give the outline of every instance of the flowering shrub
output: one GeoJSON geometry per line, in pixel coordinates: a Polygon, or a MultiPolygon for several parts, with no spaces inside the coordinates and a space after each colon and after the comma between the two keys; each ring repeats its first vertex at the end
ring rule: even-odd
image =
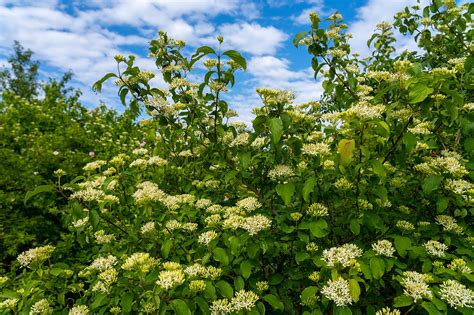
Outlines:
{"type": "Polygon", "coordinates": [[[151,43],[150,52],[170,88],[164,91],[148,85],[154,74],[134,66],[134,57],[115,56],[121,72],[108,74],[94,85],[98,91],[105,80],[115,77],[121,99],[137,115],[142,104],[153,118],[141,121],[155,138],[143,147],[84,165],[83,179],[63,187],[71,200],[66,209],[70,233],[52,247],[33,249],[19,255],[17,268],[1,280],[4,285],[2,308],[7,312],[90,314],[94,313],[261,314],[472,314],[474,305],[473,282],[473,209],[472,158],[473,154],[472,23],[473,4],[457,6],[452,1],[435,1],[422,10],[415,6],[397,14],[394,26],[403,33],[414,33],[421,52],[406,52],[392,58],[394,38],[391,25],[383,22],[369,41],[376,49],[367,61],[350,54],[349,36],[339,14],[330,15],[328,29],[319,28],[320,18],[311,13],[311,30],[296,35],[294,44],[307,46],[316,75],[323,75],[325,92],[320,101],[295,105],[293,92],[262,88],[257,90],[264,105],[256,109],[251,131],[239,123],[228,123],[228,119],[235,116],[222,95],[234,84],[234,72],[246,68],[246,61],[237,51],[220,51],[221,36],[217,50],[204,45],[188,58],[182,54],[183,43],[161,33],[151,43]],[[213,58],[203,61],[208,70],[202,83],[189,82],[187,74],[205,55],[213,58]]]}
{"type": "Polygon", "coordinates": [[[0,261],[8,265],[14,259],[19,250],[27,246],[34,246],[47,240],[54,241],[59,238],[61,227],[61,217],[58,209],[62,207],[66,201],[59,190],[54,193],[55,183],[59,180],[64,183],[73,180],[81,170],[84,162],[100,157],[108,158],[127,148],[137,146],[145,137],[138,128],[133,128],[127,113],[121,116],[103,106],[90,111],[78,102],[80,93],[66,87],[71,74],[66,74],[61,81],[52,80],[41,84],[36,80],[37,64],[30,61],[31,51],[24,51],[18,43],[15,48],[16,53],[10,60],[12,72],[22,69],[31,69],[28,75],[16,72],[16,80],[6,69],[0,72],[0,82],[3,87],[0,102],[0,175],[0,253],[0,261]],[[51,193],[38,195],[25,204],[25,193],[36,188],[38,193],[48,191],[51,193]]]}

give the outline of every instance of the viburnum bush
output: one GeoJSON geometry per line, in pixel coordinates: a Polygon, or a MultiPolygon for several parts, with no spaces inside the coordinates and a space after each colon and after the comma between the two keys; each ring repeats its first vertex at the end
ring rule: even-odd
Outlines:
{"type": "Polygon", "coordinates": [[[316,76],[323,78],[324,93],[319,101],[295,105],[293,92],[263,88],[257,89],[264,105],[256,110],[251,130],[243,123],[227,121],[236,115],[225,100],[224,93],[234,85],[234,72],[246,69],[246,61],[236,50],[221,51],[222,37],[218,37],[218,49],[202,46],[190,58],[183,55],[184,43],[171,38],[162,32],[151,43],[150,52],[168,85],[168,90],[154,88],[148,83],[155,75],[134,65],[134,57],[116,56],[119,72],[108,74],[94,85],[98,91],[105,80],[115,78],[121,100],[138,116],[142,105],[152,118],[141,121],[153,141],[107,160],[96,160],[85,165],[83,174],[73,183],[59,186],[71,199],[65,211],[71,233],[57,243],[21,252],[13,269],[1,279],[4,312],[39,314],[127,314],[265,314],[472,314],[474,305],[473,165],[474,132],[472,16],[474,5],[435,0],[425,8],[411,7],[396,15],[394,25],[382,22],[368,42],[374,49],[372,56],[363,60],[349,50],[347,27],[338,13],[329,16],[327,27],[321,28],[318,14],[310,14],[311,29],[295,36],[294,45],[307,47],[316,76]],[[419,50],[394,54],[395,30],[413,35],[419,50]],[[208,69],[201,84],[187,79],[194,65],[205,57],[204,66],[208,69]]]}

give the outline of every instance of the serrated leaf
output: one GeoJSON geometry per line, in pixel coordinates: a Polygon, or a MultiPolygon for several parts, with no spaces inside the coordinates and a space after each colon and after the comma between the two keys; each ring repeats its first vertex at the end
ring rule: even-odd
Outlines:
{"type": "Polygon", "coordinates": [[[225,55],[232,59],[232,60],[238,64],[245,70],[246,70],[247,64],[245,58],[238,52],[234,50],[228,50],[223,53],[223,55],[225,55]]]}

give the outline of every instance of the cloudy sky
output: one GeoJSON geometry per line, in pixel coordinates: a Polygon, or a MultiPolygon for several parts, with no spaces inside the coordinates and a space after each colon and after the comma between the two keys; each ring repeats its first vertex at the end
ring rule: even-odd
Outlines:
{"type": "MultiPolygon", "coordinates": [[[[6,59],[12,52],[13,41],[18,40],[25,47],[34,51],[34,57],[41,62],[42,78],[55,77],[59,78],[64,71],[72,70],[75,75],[73,85],[83,91],[82,102],[89,107],[94,107],[102,100],[110,107],[119,110],[123,109],[118,100],[115,87],[111,84],[105,86],[101,94],[94,93],[91,89],[92,84],[104,74],[115,69],[114,54],[136,54],[139,66],[148,70],[156,70],[152,60],[147,58],[149,41],[156,37],[157,30],[164,30],[174,38],[186,41],[190,52],[201,45],[216,46],[216,35],[221,34],[225,37],[225,48],[239,50],[248,60],[248,70],[239,77],[235,87],[228,96],[229,104],[240,113],[242,120],[249,121],[251,108],[260,105],[255,92],[256,87],[266,87],[290,89],[296,92],[298,101],[316,100],[321,91],[320,84],[314,80],[310,65],[310,57],[303,48],[297,49],[292,45],[292,37],[298,32],[307,30],[309,25],[308,12],[317,11],[323,18],[337,10],[343,15],[353,36],[352,43],[353,51],[365,55],[369,53],[365,42],[380,21],[390,21],[393,15],[408,5],[416,4],[416,0],[262,0],[255,1],[237,0],[86,0],[0,0],[0,65],[6,64],[6,59]]],[[[413,47],[413,43],[408,39],[401,38],[399,48],[413,47]]],[[[157,80],[156,85],[163,84],[157,80]]]]}

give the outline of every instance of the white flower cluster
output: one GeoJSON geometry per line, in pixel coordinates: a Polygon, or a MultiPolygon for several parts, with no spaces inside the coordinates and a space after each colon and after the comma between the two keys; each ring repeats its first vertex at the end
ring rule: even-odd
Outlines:
{"type": "Polygon", "coordinates": [[[99,257],[95,259],[87,269],[89,269],[101,271],[111,268],[116,264],[117,260],[116,256],[110,255],[106,257],[99,257]]]}
{"type": "Polygon", "coordinates": [[[83,168],[84,171],[90,172],[100,168],[101,167],[105,165],[106,165],[106,161],[102,160],[98,160],[96,161],[90,162],[86,164],[83,168]]]}
{"type": "Polygon", "coordinates": [[[248,197],[238,201],[236,204],[236,206],[242,209],[247,213],[249,213],[255,210],[260,208],[262,206],[258,199],[254,197],[248,197]]]}
{"type": "Polygon", "coordinates": [[[453,217],[446,215],[437,215],[435,219],[437,223],[438,224],[442,226],[444,231],[448,231],[453,232],[457,234],[461,234],[463,233],[463,229],[462,227],[458,225],[457,221],[453,217]]]}
{"type": "Polygon", "coordinates": [[[461,307],[474,308],[474,291],[471,290],[464,285],[454,280],[448,280],[443,282],[440,286],[440,294],[441,298],[447,302],[450,306],[456,308],[461,307]]]}
{"type": "Polygon", "coordinates": [[[23,252],[17,257],[18,262],[19,262],[22,267],[26,267],[30,265],[31,264],[40,264],[50,258],[52,254],[55,249],[56,248],[50,245],[46,246],[33,248],[23,252]]]}
{"type": "Polygon", "coordinates": [[[396,227],[402,230],[407,231],[413,231],[415,228],[415,226],[411,223],[405,220],[398,220],[396,223],[396,227]]]}
{"type": "Polygon", "coordinates": [[[290,166],[286,165],[278,165],[269,171],[268,176],[272,180],[276,181],[290,177],[294,176],[295,175],[293,170],[290,166]]]}
{"type": "Polygon", "coordinates": [[[141,234],[145,234],[153,232],[156,230],[155,227],[155,222],[151,221],[143,225],[140,230],[141,234]]]}
{"type": "Polygon", "coordinates": [[[311,156],[315,156],[319,155],[322,156],[326,156],[330,154],[331,152],[329,145],[325,143],[306,143],[308,144],[303,144],[302,151],[303,154],[311,156]]]}
{"type": "Polygon", "coordinates": [[[288,104],[292,103],[295,98],[295,96],[294,92],[286,90],[282,90],[265,88],[257,88],[256,90],[265,105],[288,104]]]}
{"type": "Polygon", "coordinates": [[[407,271],[403,273],[403,278],[401,282],[404,287],[404,294],[413,298],[415,302],[423,298],[432,298],[432,293],[427,282],[427,276],[414,271],[407,271]]]}
{"type": "Polygon", "coordinates": [[[306,210],[307,214],[314,217],[322,217],[327,216],[329,215],[328,208],[324,205],[320,203],[312,203],[306,210]]]}
{"type": "Polygon", "coordinates": [[[434,240],[430,240],[424,244],[425,249],[427,252],[429,254],[436,257],[444,257],[445,255],[445,253],[448,248],[449,247],[440,242],[434,240]]]}
{"type": "Polygon", "coordinates": [[[207,245],[214,239],[217,237],[217,233],[214,231],[208,231],[204,232],[198,236],[198,241],[200,244],[207,245]]]}
{"type": "Polygon", "coordinates": [[[192,278],[195,277],[200,277],[208,279],[216,279],[221,276],[223,272],[221,268],[217,268],[213,266],[209,266],[207,267],[197,263],[194,264],[190,266],[189,266],[184,269],[185,274],[192,278]]]}
{"type": "Polygon", "coordinates": [[[352,298],[350,293],[349,282],[341,277],[336,280],[329,280],[326,284],[322,289],[321,292],[324,296],[330,300],[334,301],[337,306],[344,306],[352,303],[352,298]]]}
{"type": "Polygon", "coordinates": [[[372,244],[372,248],[376,254],[389,257],[393,257],[393,255],[395,252],[395,250],[392,243],[390,241],[386,240],[380,240],[375,243],[372,244]]]}
{"type": "Polygon", "coordinates": [[[343,113],[345,116],[352,117],[356,117],[362,119],[374,119],[380,117],[380,116],[385,110],[385,106],[383,105],[369,105],[369,104],[365,102],[361,102],[351,107],[343,113]]]}
{"type": "Polygon", "coordinates": [[[233,141],[228,145],[231,147],[236,147],[248,144],[249,138],[250,137],[249,133],[245,132],[237,135],[233,141]]]}
{"type": "Polygon", "coordinates": [[[452,260],[450,264],[448,264],[448,268],[453,269],[451,270],[456,270],[462,273],[472,273],[472,271],[470,267],[469,267],[464,259],[460,258],[456,258],[452,260]]]}
{"type": "Polygon", "coordinates": [[[49,303],[46,299],[42,299],[40,300],[31,306],[31,308],[29,314],[32,315],[38,314],[39,315],[47,315],[52,314],[53,310],[53,309],[49,304],[49,303]]]}
{"type": "Polygon", "coordinates": [[[137,185],[138,190],[133,194],[133,196],[138,204],[140,204],[153,201],[157,201],[162,200],[165,196],[166,195],[163,191],[159,189],[157,185],[151,182],[147,181],[137,185]]]}
{"type": "Polygon", "coordinates": [[[344,267],[348,267],[354,264],[356,258],[360,257],[364,253],[357,245],[351,244],[345,244],[339,247],[333,247],[329,249],[325,249],[323,252],[323,259],[329,267],[333,267],[339,264],[344,267]]]}
{"type": "Polygon", "coordinates": [[[97,243],[98,244],[106,244],[110,243],[115,240],[115,235],[111,234],[105,234],[105,232],[104,230],[100,230],[96,232],[95,231],[94,236],[97,243]]]}
{"type": "Polygon", "coordinates": [[[244,310],[249,311],[254,307],[259,298],[257,294],[252,291],[241,290],[236,292],[234,296],[230,301],[227,299],[222,299],[213,301],[210,310],[212,315],[219,315],[242,311],[244,310]]]}
{"type": "Polygon", "coordinates": [[[161,271],[159,275],[159,279],[156,281],[157,285],[158,285],[165,290],[168,290],[177,286],[181,285],[185,280],[185,275],[182,269],[178,268],[180,269],[169,270],[165,270],[161,271]]]}
{"type": "Polygon", "coordinates": [[[150,256],[149,253],[138,252],[133,254],[129,257],[126,259],[121,268],[128,271],[133,270],[137,271],[143,274],[145,274],[149,272],[151,268],[152,268],[158,265],[159,261],[156,259],[150,256]]]}
{"type": "Polygon", "coordinates": [[[80,228],[84,226],[88,223],[89,219],[89,217],[87,216],[81,219],[75,220],[77,221],[72,222],[74,228],[80,228]]]}
{"type": "Polygon", "coordinates": [[[393,310],[388,307],[386,307],[384,308],[379,310],[374,314],[377,315],[401,315],[400,311],[396,309],[393,310]]]}
{"type": "Polygon", "coordinates": [[[0,309],[12,309],[16,308],[17,304],[18,304],[19,300],[18,298],[9,298],[1,302],[0,303],[0,309]]]}

